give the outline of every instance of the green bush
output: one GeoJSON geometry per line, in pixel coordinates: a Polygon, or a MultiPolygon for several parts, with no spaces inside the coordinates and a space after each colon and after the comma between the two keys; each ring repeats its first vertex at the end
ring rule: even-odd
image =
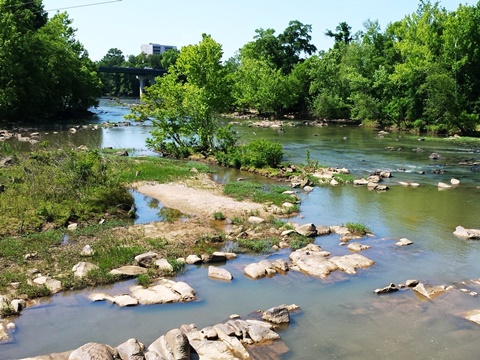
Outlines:
{"type": "Polygon", "coordinates": [[[246,144],[231,148],[224,152],[220,152],[216,154],[218,162],[227,166],[231,166],[237,168],[251,168],[251,167],[259,169],[268,167],[275,168],[280,164],[283,157],[283,149],[281,144],[277,142],[273,142],[263,139],[257,139],[259,140],[254,140],[246,144]]]}
{"type": "Polygon", "coordinates": [[[370,232],[370,230],[366,225],[359,223],[347,222],[346,226],[349,232],[356,235],[364,235],[369,232],[370,232]]]}

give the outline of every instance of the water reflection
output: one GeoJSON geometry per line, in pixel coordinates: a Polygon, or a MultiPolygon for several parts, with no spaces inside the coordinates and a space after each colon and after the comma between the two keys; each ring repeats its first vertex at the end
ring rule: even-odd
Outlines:
{"type": "MultiPolygon", "coordinates": [[[[465,311],[478,308],[478,299],[456,290],[430,301],[417,297],[410,289],[386,296],[375,296],[373,289],[415,278],[434,284],[459,284],[465,280],[471,290],[480,292],[479,286],[468,281],[480,277],[480,242],[456,238],[452,233],[457,225],[473,228],[479,228],[480,200],[479,173],[471,170],[471,166],[458,164],[463,160],[478,161],[480,155],[473,149],[442,140],[421,141],[401,134],[389,134],[379,139],[372,130],[354,127],[300,127],[286,130],[281,136],[274,129],[256,129],[240,126],[238,130],[245,140],[255,136],[281,141],[286,149],[286,162],[304,163],[307,148],[312,159],[329,166],[348,167],[358,178],[378,169],[394,171],[393,177],[384,182],[392,189],[381,193],[354,186],[318,187],[310,194],[302,194],[301,214],[292,220],[302,223],[312,222],[318,225],[340,225],[349,222],[359,222],[369,227],[375,235],[360,241],[373,247],[362,253],[376,262],[374,266],[355,275],[335,274],[324,281],[293,271],[270,278],[254,281],[244,277],[243,270],[247,264],[264,259],[288,259],[289,249],[256,257],[243,253],[236,259],[221,265],[231,272],[235,279],[229,284],[208,279],[208,266],[191,266],[177,278],[192,285],[198,293],[199,300],[193,303],[150,306],[122,309],[108,303],[89,303],[88,292],[58,294],[50,299],[48,304],[27,308],[17,320],[13,344],[0,345],[0,358],[16,358],[72,349],[90,341],[104,342],[115,346],[133,336],[147,345],[165,332],[184,323],[196,323],[199,328],[226,320],[229,314],[237,313],[245,317],[252,311],[284,303],[297,303],[303,311],[293,317],[291,327],[280,332],[290,350],[284,359],[304,359],[433,358],[438,359],[475,358],[480,334],[477,326],[461,318],[465,311]],[[459,187],[438,192],[436,182],[448,182],[453,176],[462,180],[459,187]],[[410,238],[415,244],[407,247],[396,247],[395,242],[402,237],[410,238]],[[398,186],[399,181],[420,182],[419,188],[398,186]],[[438,161],[429,160],[430,152],[441,152],[445,159],[438,161]],[[436,169],[444,170],[444,174],[433,174],[436,169]],[[412,151],[420,147],[425,151],[412,151]]],[[[148,126],[134,126],[66,134],[67,141],[77,144],[88,143],[90,147],[110,146],[145,150],[144,140],[148,135],[148,126]]],[[[137,207],[137,224],[171,218],[172,212],[155,200],[132,191],[137,207]]],[[[223,183],[241,178],[257,181],[271,181],[236,170],[219,168],[213,176],[216,181],[223,183]]],[[[345,246],[339,246],[339,235],[332,235],[316,238],[316,243],[335,256],[351,253],[345,246]]],[[[98,121],[121,121],[128,107],[104,107],[98,115],[98,121]]],[[[107,292],[124,292],[133,281],[113,285],[107,292]]]]}

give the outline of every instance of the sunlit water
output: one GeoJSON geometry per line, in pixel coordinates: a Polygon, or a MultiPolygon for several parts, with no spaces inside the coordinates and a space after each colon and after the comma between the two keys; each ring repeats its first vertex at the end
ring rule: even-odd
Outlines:
{"type": "MultiPolygon", "coordinates": [[[[302,194],[301,214],[292,221],[322,225],[340,225],[350,221],[366,224],[376,235],[360,241],[373,247],[361,253],[375,261],[374,266],[355,275],[335,274],[325,281],[292,271],[286,274],[254,281],[243,276],[244,265],[264,258],[288,260],[288,248],[269,255],[254,256],[243,255],[222,265],[234,275],[234,281],[227,283],[208,279],[206,266],[191,266],[177,279],[185,281],[196,289],[199,299],[192,303],[120,308],[107,302],[92,303],[87,299],[89,291],[57,294],[40,305],[28,308],[15,321],[17,327],[13,335],[13,342],[0,345],[0,359],[10,359],[70,350],[92,340],[116,346],[133,336],[147,345],[167,331],[186,323],[194,323],[201,327],[226,320],[233,312],[245,317],[258,309],[264,309],[283,303],[295,303],[301,307],[301,312],[292,316],[292,324],[280,333],[290,350],[284,359],[469,359],[478,357],[480,328],[461,317],[466,311],[480,308],[479,298],[454,290],[431,301],[419,298],[410,289],[383,296],[374,295],[374,289],[409,279],[419,279],[434,285],[441,284],[461,286],[461,282],[480,277],[480,242],[456,238],[452,233],[458,225],[473,228],[480,228],[480,206],[479,173],[470,167],[457,165],[464,159],[480,160],[480,154],[469,148],[458,146],[441,139],[426,142],[394,133],[379,139],[373,130],[354,127],[301,127],[288,129],[282,135],[272,129],[256,129],[243,126],[237,128],[242,138],[263,137],[282,142],[286,151],[286,160],[295,163],[305,162],[306,150],[310,150],[310,159],[329,166],[347,167],[359,178],[379,169],[392,171],[394,176],[384,183],[390,186],[390,191],[378,193],[363,187],[345,186],[317,188],[310,194],[302,194]],[[437,181],[449,182],[452,177],[461,179],[460,187],[441,191],[436,188],[437,181]],[[407,247],[396,247],[395,242],[402,237],[410,238],[415,244],[407,247]],[[421,184],[420,188],[402,187],[397,181],[415,181],[421,184]],[[445,159],[434,161],[427,157],[432,152],[441,153],[445,159]],[[434,169],[444,169],[444,174],[432,174],[434,169]],[[425,152],[412,151],[418,147],[425,152]]],[[[149,153],[144,144],[150,129],[144,125],[54,134],[49,132],[50,141],[101,148],[109,146],[133,149],[134,153],[149,153]]],[[[137,223],[162,219],[169,214],[159,202],[133,191],[138,210],[137,223]]],[[[104,101],[95,121],[121,121],[129,107],[110,106],[104,101]]],[[[317,238],[315,242],[334,255],[349,254],[349,249],[340,245],[337,234],[317,238]]],[[[220,169],[212,176],[219,182],[232,181],[239,177],[261,181],[249,173],[220,169]]],[[[135,281],[129,281],[101,290],[117,294],[125,291],[135,281]]],[[[468,288],[480,293],[480,288],[469,283],[468,288]]]]}

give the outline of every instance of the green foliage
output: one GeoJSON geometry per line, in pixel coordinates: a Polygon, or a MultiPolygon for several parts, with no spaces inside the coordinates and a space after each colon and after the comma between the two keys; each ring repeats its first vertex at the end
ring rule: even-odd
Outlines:
{"type": "Polygon", "coordinates": [[[347,222],[346,225],[347,228],[350,233],[357,235],[364,235],[370,232],[370,230],[366,225],[359,223],[347,222]]]}
{"type": "Polygon", "coordinates": [[[270,202],[280,207],[285,201],[292,201],[292,196],[282,193],[288,189],[286,186],[270,185],[264,185],[247,181],[241,181],[239,182],[231,182],[226,184],[224,188],[224,193],[240,201],[245,199],[249,199],[255,202],[262,203],[270,202]]]}
{"type": "Polygon", "coordinates": [[[109,271],[113,269],[133,262],[135,256],[145,252],[147,249],[143,247],[137,246],[122,246],[124,245],[109,246],[106,244],[102,247],[98,248],[92,258],[95,262],[99,266],[101,270],[107,270],[109,271]]]}
{"type": "Polygon", "coordinates": [[[194,152],[209,154],[216,149],[219,124],[217,120],[217,115],[228,108],[230,101],[230,93],[229,84],[226,80],[226,69],[221,65],[222,47],[209,36],[204,34],[200,44],[183,47],[174,65],[170,67],[167,75],[157,79],[156,83],[148,88],[141,104],[133,108],[131,117],[137,120],[151,119],[154,129],[147,145],[154,150],[166,156],[172,156],[178,158],[184,158],[194,152]]]}
{"type": "Polygon", "coordinates": [[[280,164],[283,157],[283,149],[281,144],[277,142],[273,142],[263,139],[256,139],[246,144],[240,145],[231,149],[226,153],[217,153],[216,156],[217,160],[224,165],[239,168],[254,168],[259,169],[268,167],[275,168],[280,164]]]}
{"type": "Polygon", "coordinates": [[[28,284],[23,282],[17,290],[17,293],[20,294],[24,295],[29,299],[33,299],[41,297],[49,296],[51,293],[49,289],[44,285],[37,286],[28,284]]]}
{"type": "Polygon", "coordinates": [[[149,274],[141,274],[137,276],[137,284],[144,287],[144,288],[148,288],[153,283],[153,279],[151,278],[149,274]]]}
{"type": "Polygon", "coordinates": [[[178,261],[176,258],[169,258],[168,261],[171,266],[172,266],[173,270],[173,274],[178,274],[185,270],[186,265],[185,262],[178,261]]]}
{"type": "Polygon", "coordinates": [[[237,242],[241,248],[243,248],[252,251],[256,253],[266,253],[270,251],[271,251],[273,244],[274,246],[272,239],[268,238],[266,239],[238,239],[237,242]]]}
{"type": "Polygon", "coordinates": [[[298,234],[293,234],[290,239],[289,242],[292,251],[293,251],[297,250],[306,246],[313,241],[312,239],[298,234]]]}
{"type": "MultiPolygon", "coordinates": [[[[87,220],[101,217],[107,211],[113,214],[130,208],[133,203],[133,199],[124,186],[120,183],[118,169],[96,151],[78,152],[70,150],[39,150],[20,156],[14,165],[0,168],[0,183],[10,183],[2,195],[8,197],[9,201],[1,201],[0,206],[1,215],[0,222],[0,234],[15,234],[40,229],[47,223],[51,223],[55,226],[63,226],[70,220],[87,220]],[[11,184],[12,178],[17,179],[11,184]]],[[[14,242],[5,247],[5,251],[13,251],[15,247],[14,242]]]]}
{"type": "Polygon", "coordinates": [[[19,0],[0,0],[0,67],[2,71],[0,75],[0,120],[52,118],[79,112],[83,112],[89,107],[96,104],[101,89],[95,66],[89,59],[84,47],[75,39],[75,31],[72,27],[72,22],[65,13],[57,13],[49,20],[40,0],[32,1],[27,4],[19,0]],[[28,51],[29,56],[24,55],[28,51]]]}
{"type": "Polygon", "coordinates": [[[224,214],[221,211],[217,211],[213,213],[213,216],[215,220],[225,220],[226,218],[224,214]]]}

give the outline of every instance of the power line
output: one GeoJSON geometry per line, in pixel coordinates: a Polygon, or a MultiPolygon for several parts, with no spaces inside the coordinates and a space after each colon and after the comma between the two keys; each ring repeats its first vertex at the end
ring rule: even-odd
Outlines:
{"type": "Polygon", "coordinates": [[[122,0],[111,0],[109,1],[105,1],[101,2],[91,3],[73,6],[46,10],[44,10],[48,12],[50,11],[54,11],[65,10],[69,9],[85,7],[94,6],[110,3],[124,1],[122,0]]]}

